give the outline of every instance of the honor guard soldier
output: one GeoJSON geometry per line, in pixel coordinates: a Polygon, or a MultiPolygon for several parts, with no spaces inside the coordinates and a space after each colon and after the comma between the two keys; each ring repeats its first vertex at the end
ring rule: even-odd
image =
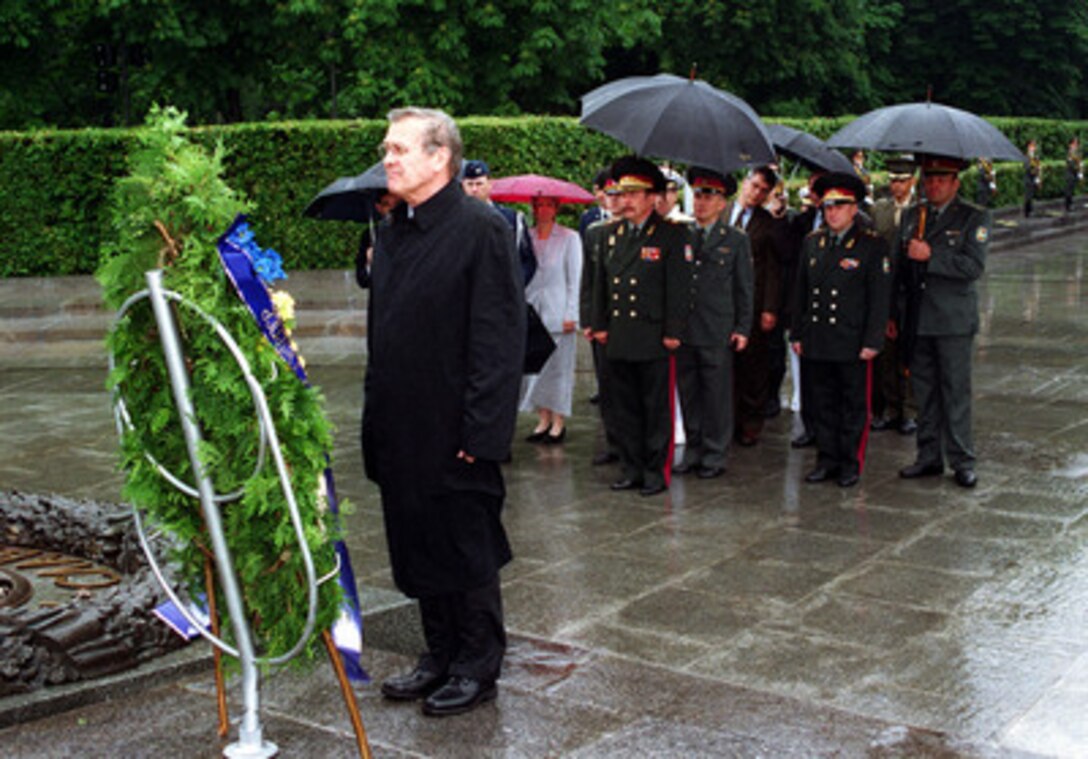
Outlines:
{"type": "Polygon", "coordinates": [[[913,389],[919,407],[916,462],[900,471],[900,477],[907,478],[941,475],[946,457],[955,474],[955,482],[964,487],[975,487],[976,480],[971,421],[971,367],[974,336],[979,328],[977,281],[984,271],[991,221],[990,212],[960,199],[957,194],[960,186],[959,173],[967,165],[959,159],[931,155],[924,158],[921,164],[926,201],[911,208],[901,226],[896,269],[898,289],[904,290],[906,302],[902,338],[907,354],[913,389]]]}
{"type": "Polygon", "coordinates": [[[1066,163],[1065,209],[1067,213],[1072,211],[1074,197],[1077,185],[1083,178],[1083,165],[1079,145],[1079,139],[1075,136],[1069,141],[1066,163]]]}
{"type": "Polygon", "coordinates": [[[694,193],[694,266],[691,283],[691,309],[681,346],[676,353],[677,381],[683,414],[686,443],[682,460],[673,470],[677,475],[693,471],[705,480],[724,474],[726,448],[733,431],[733,352],[745,350],[752,324],[754,277],[748,236],[721,217],[728,198],[737,190],[736,180],[714,171],[697,167],[688,170],[688,182],[694,193]]]}
{"type": "Polygon", "coordinates": [[[666,467],[672,439],[673,402],[669,385],[671,356],[679,346],[690,304],[689,270],[693,256],[686,227],[663,219],[653,207],[657,196],[665,190],[665,178],[654,164],[638,157],[620,158],[613,169],[621,195],[618,211],[621,220],[608,224],[604,252],[598,257],[593,283],[592,314],[593,339],[605,346],[608,378],[609,408],[607,418],[619,450],[623,476],[610,486],[615,490],[639,489],[642,495],[651,496],[666,490],[666,467]]]}
{"type": "Polygon", "coordinates": [[[997,191],[996,173],[993,162],[986,158],[979,158],[977,162],[977,176],[976,203],[982,207],[989,207],[991,202],[997,191]]]}
{"type": "Polygon", "coordinates": [[[1033,200],[1035,196],[1042,188],[1042,177],[1043,169],[1041,161],[1037,154],[1037,142],[1033,139],[1027,143],[1024,164],[1024,217],[1030,217],[1033,210],[1033,200]]]}
{"type": "Polygon", "coordinates": [[[834,479],[844,488],[857,484],[863,465],[869,418],[869,392],[873,360],[882,347],[889,308],[891,269],[887,245],[882,237],[872,229],[855,223],[859,204],[865,201],[866,187],[858,177],[847,173],[829,173],[819,180],[816,187],[823,206],[826,226],[808,235],[803,243],[797,279],[790,336],[794,352],[805,357],[810,371],[815,409],[817,465],[804,479],[811,483],[834,479]]]}

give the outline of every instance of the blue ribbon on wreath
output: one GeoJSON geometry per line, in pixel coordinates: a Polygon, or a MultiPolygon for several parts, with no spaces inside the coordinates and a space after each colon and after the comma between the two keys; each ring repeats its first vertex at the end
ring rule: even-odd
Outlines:
{"type": "MultiPolygon", "coordinates": [[[[217,242],[217,248],[224,268],[236,292],[252,314],[260,331],[300,380],[309,388],[310,384],[300,357],[291,344],[283,322],[276,310],[266,284],[287,277],[282,268],[282,259],[276,251],[259,247],[244,215],[239,214],[217,242]]],[[[362,631],[361,607],[352,566],[346,545],[338,538],[333,545],[340,561],[339,580],[345,599],[332,630],[333,638],[349,677],[359,682],[369,682],[370,678],[361,665],[362,631]]],[[[324,474],[328,506],[338,521],[340,512],[331,467],[326,467],[324,474]]]]}

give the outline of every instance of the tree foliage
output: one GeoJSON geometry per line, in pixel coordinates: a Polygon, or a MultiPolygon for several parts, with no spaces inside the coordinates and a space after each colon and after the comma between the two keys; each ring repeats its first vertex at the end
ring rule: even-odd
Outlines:
{"type": "Polygon", "coordinates": [[[946,0],[733,0],[674,0],[666,5],[643,0],[147,0],[107,0],[73,3],[62,0],[0,0],[0,128],[129,124],[155,102],[170,102],[188,111],[196,124],[291,118],[379,117],[391,107],[411,103],[444,107],[457,115],[574,114],[581,94],[615,76],[669,71],[685,75],[696,62],[703,77],[741,95],[762,114],[781,116],[839,115],[890,103],[922,100],[931,85],[936,100],[983,113],[1074,118],[1088,117],[1088,4],[1063,0],[946,0]]]}

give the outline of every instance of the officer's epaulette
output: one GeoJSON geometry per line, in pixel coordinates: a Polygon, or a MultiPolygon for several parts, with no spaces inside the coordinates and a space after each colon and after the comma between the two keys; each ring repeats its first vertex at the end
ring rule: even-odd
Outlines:
{"type": "Polygon", "coordinates": [[[592,229],[620,222],[623,218],[617,218],[614,217],[610,218],[605,218],[599,219],[589,224],[586,228],[587,232],[592,229]]]}
{"type": "Polygon", "coordinates": [[[864,227],[860,229],[860,233],[865,235],[871,238],[882,238],[882,235],[873,228],[871,227],[864,227]]]}
{"type": "Polygon", "coordinates": [[[819,236],[827,231],[827,227],[822,227],[815,229],[806,234],[806,238],[811,237],[819,236]]]}

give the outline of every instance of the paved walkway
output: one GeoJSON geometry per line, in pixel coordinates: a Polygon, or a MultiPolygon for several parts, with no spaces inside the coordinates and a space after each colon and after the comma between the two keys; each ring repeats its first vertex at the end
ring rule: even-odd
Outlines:
{"type": "MultiPolygon", "coordinates": [[[[726,477],[710,482],[678,477],[668,495],[648,499],[607,490],[615,472],[588,465],[599,438],[588,373],[581,372],[568,444],[546,449],[520,442],[534,420],[524,416],[508,475],[507,524],[517,558],[502,575],[512,645],[498,700],[465,717],[431,721],[411,705],[386,703],[371,686],[357,689],[376,756],[616,756],[1075,757],[1088,755],[1088,381],[1085,263],[1088,247],[1083,233],[993,253],[983,287],[975,382],[979,488],[962,491],[948,477],[903,483],[895,471],[912,460],[914,442],[893,432],[874,433],[862,485],[850,490],[800,482],[813,454],[788,448],[792,414],[772,419],[760,446],[732,451],[726,477]]],[[[82,331],[59,340],[33,338],[24,319],[62,320],[42,302],[63,302],[71,315],[99,318],[87,280],[0,282],[0,335],[20,337],[0,341],[0,486],[116,501],[119,490],[100,353],[82,331]]],[[[0,700],[0,752],[5,756],[217,756],[207,650],[197,646],[110,680],[0,700]]],[[[360,474],[357,432],[362,377],[361,313],[310,307],[300,340],[338,428],[336,455],[338,488],[356,504],[347,529],[367,612],[367,666],[378,680],[409,664],[419,640],[413,611],[391,586],[376,495],[360,474]],[[344,318],[346,338],[324,333],[322,311],[344,318]]],[[[307,673],[277,673],[261,682],[265,735],[288,756],[352,756],[350,726],[326,666],[307,673]]],[[[344,273],[296,274],[288,283],[302,302],[337,285],[342,298],[356,298],[344,273]]]]}

